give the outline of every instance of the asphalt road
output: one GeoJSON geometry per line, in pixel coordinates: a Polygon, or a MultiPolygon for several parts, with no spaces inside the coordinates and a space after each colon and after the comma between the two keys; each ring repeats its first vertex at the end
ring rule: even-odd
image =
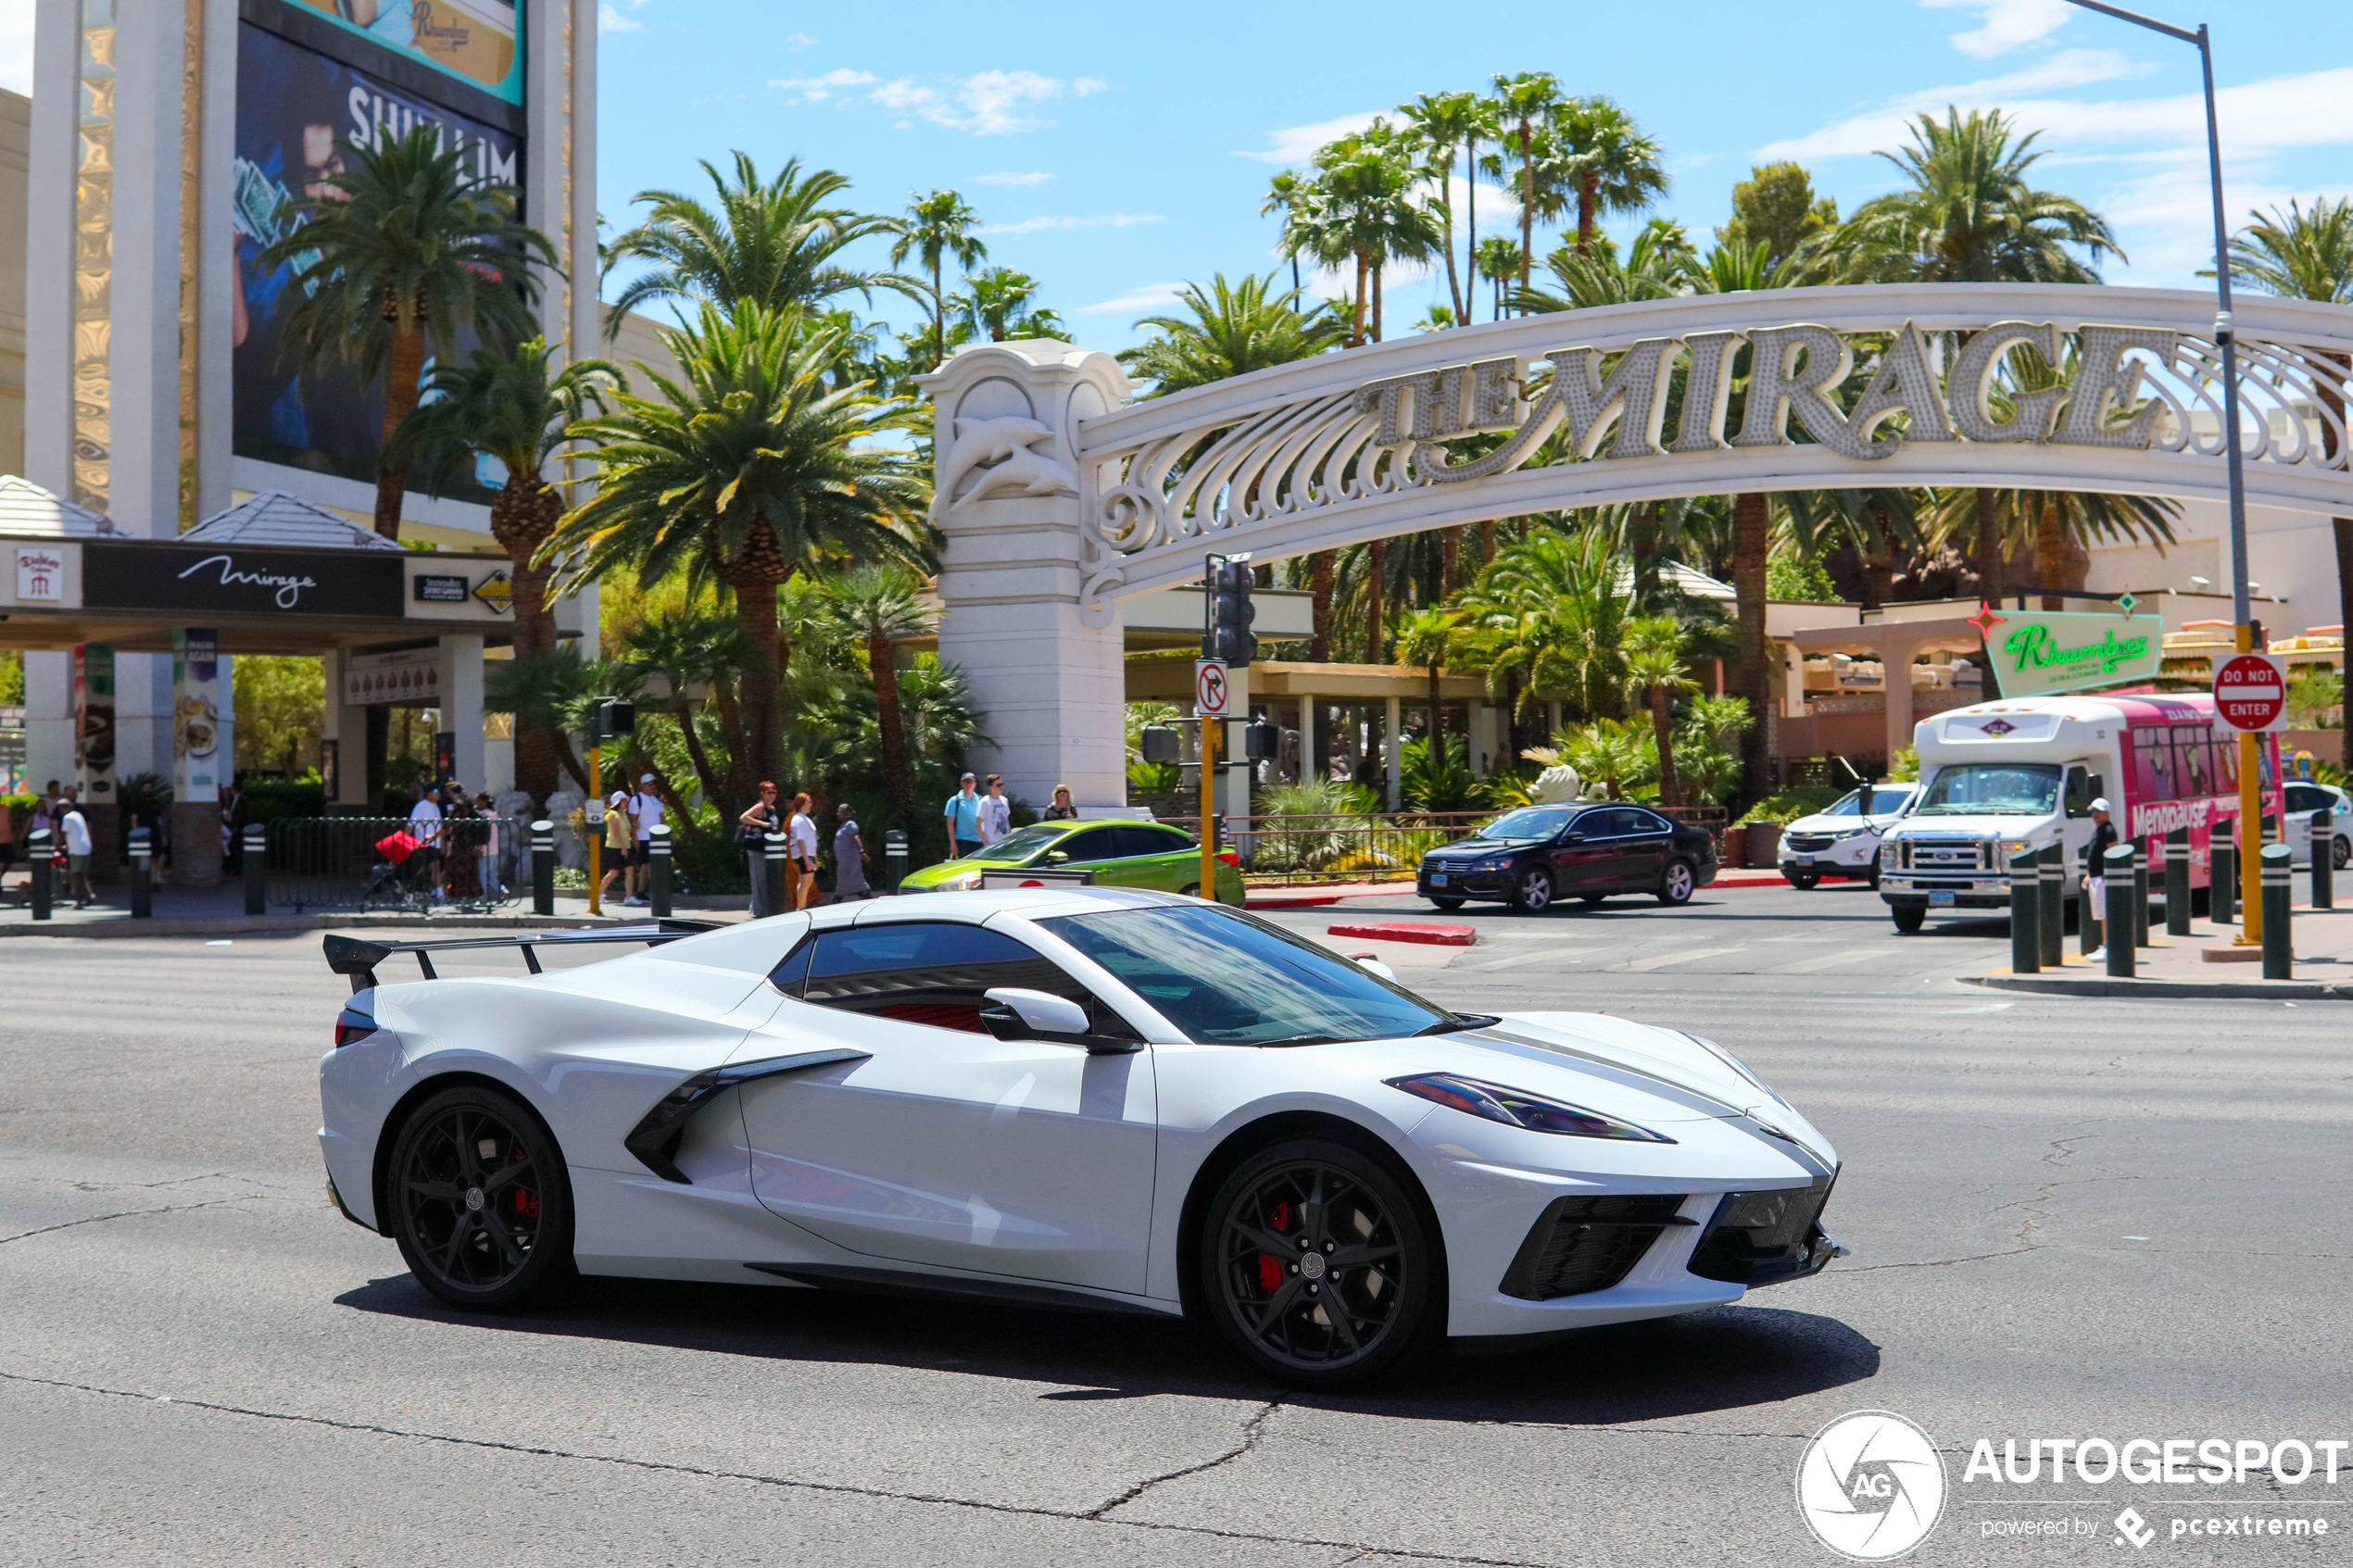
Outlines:
{"type": "MultiPolygon", "coordinates": [[[[2000,923],[1945,924],[1900,939],[1867,891],[1709,893],[1681,912],[1634,900],[1530,918],[1466,909],[1479,944],[1415,955],[1406,981],[1465,1009],[1594,1009],[1700,1031],[1741,1053],[1836,1140],[1846,1163],[1826,1223],[1855,1252],[1822,1276],[1670,1323],[1603,1330],[1531,1355],[1442,1361],[1407,1385],[1361,1399],[1287,1398],[1182,1327],[716,1286],[589,1281],[559,1309],[510,1320],[455,1317],[407,1280],[394,1249],[327,1208],[314,1144],[315,1075],[341,986],[317,959],[317,940],[0,942],[0,1563],[1224,1563],[1832,1564],[1797,1518],[1791,1479],[1807,1436],[1849,1410],[1893,1410],[1935,1435],[1956,1485],[1920,1563],[2117,1560],[2106,1522],[2129,1502],[2158,1526],[2185,1509],[2333,1519],[2327,1538],[2155,1542],[2148,1554],[2271,1563],[2353,1558],[2353,1465],[2340,1486],[1964,1486],[1959,1467],[1978,1436],[2346,1437],[2353,1277],[2344,1204],[2353,1014],[2346,1004],[2114,1001],[1984,993],[1952,978],[2004,961],[2000,923]],[[1988,1538],[1989,1522],[2067,1514],[2100,1522],[2095,1537],[1988,1538]]],[[[1277,917],[1314,933],[1339,918],[1435,912],[1406,899],[1277,917]]]]}

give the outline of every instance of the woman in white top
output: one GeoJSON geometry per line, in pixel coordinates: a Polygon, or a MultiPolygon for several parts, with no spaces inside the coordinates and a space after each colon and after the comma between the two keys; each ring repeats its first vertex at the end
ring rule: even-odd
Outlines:
{"type": "Polygon", "coordinates": [[[817,889],[816,875],[818,843],[815,826],[808,812],[812,799],[806,792],[794,797],[792,812],[786,831],[788,862],[793,883],[790,894],[790,909],[797,910],[809,909],[814,901],[817,889]]]}

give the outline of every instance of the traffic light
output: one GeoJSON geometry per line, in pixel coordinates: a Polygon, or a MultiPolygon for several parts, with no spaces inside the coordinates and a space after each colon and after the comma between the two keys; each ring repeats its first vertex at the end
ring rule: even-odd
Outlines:
{"type": "Polygon", "coordinates": [[[597,703],[597,739],[610,739],[634,733],[635,704],[627,699],[603,698],[597,703]]]}
{"type": "Polygon", "coordinates": [[[1166,725],[1154,724],[1142,727],[1139,733],[1139,750],[1142,760],[1151,764],[1170,764],[1179,761],[1179,736],[1176,728],[1166,725]]]}
{"type": "Polygon", "coordinates": [[[1252,763],[1276,760],[1278,752],[1279,730],[1274,723],[1262,720],[1252,720],[1244,726],[1241,759],[1252,763]]]}
{"type": "Polygon", "coordinates": [[[1207,558],[1208,568],[1204,581],[1208,599],[1203,656],[1232,667],[1248,666],[1256,657],[1258,641],[1250,629],[1255,611],[1251,597],[1253,580],[1248,556],[1226,557],[1213,555],[1207,558]]]}

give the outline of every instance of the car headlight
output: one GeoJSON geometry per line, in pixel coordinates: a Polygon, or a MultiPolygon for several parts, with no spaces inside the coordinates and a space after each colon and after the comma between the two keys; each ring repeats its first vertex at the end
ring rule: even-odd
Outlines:
{"type": "Polygon", "coordinates": [[[1505,856],[1491,858],[1475,862],[1465,868],[1467,872],[1492,872],[1508,870],[1511,864],[1510,857],[1505,856]]]}
{"type": "Polygon", "coordinates": [[[1999,846],[2004,853],[2013,855],[2025,852],[2034,847],[2031,840],[2027,839],[2003,840],[1999,846]]]}
{"type": "Polygon", "coordinates": [[[1880,849],[1880,856],[1883,864],[1893,866],[1897,864],[1900,859],[1900,847],[1894,840],[1882,841],[1880,849]]]}
{"type": "Polygon", "coordinates": [[[979,871],[971,871],[945,878],[935,885],[935,891],[963,891],[977,889],[980,885],[982,874],[979,871]]]}
{"type": "Polygon", "coordinates": [[[1439,1073],[1385,1080],[1391,1086],[1432,1102],[1509,1125],[1547,1134],[1596,1138],[1672,1144],[1677,1140],[1619,1119],[1547,1097],[1456,1074],[1439,1073]]]}

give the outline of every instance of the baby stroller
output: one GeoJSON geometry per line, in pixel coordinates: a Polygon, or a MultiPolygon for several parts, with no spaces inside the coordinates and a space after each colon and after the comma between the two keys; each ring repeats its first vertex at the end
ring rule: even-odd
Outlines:
{"type": "Polygon", "coordinates": [[[421,842],[402,828],[376,842],[373,847],[380,859],[365,879],[359,899],[361,910],[381,907],[399,908],[422,907],[431,902],[430,856],[420,854],[421,842]]]}

